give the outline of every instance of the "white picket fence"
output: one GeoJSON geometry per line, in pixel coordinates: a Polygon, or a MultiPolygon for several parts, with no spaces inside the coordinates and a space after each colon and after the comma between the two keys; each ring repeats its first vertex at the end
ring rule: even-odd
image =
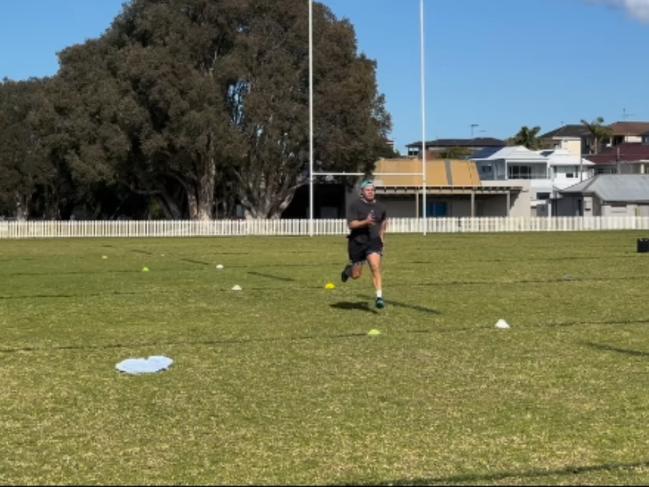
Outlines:
{"type": "MultiPolygon", "coordinates": [[[[212,237],[245,236],[309,236],[309,219],[282,220],[229,220],[195,221],[38,221],[15,222],[0,221],[0,239],[67,238],[152,237],[212,237]]],[[[426,222],[426,233],[529,232],[562,231],[637,230],[649,230],[649,217],[555,217],[551,218],[501,217],[483,217],[477,218],[462,217],[458,218],[429,218],[426,222]]],[[[347,229],[345,219],[315,219],[313,223],[313,235],[346,235],[347,229]]],[[[423,233],[422,220],[415,218],[390,218],[389,233],[423,233]]]]}

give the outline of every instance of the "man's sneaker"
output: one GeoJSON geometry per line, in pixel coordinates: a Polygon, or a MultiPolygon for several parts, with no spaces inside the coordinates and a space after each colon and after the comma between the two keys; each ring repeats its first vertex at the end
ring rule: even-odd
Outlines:
{"type": "Polygon", "coordinates": [[[341,274],[341,278],[342,282],[346,282],[349,278],[351,273],[352,267],[351,265],[347,265],[344,269],[341,274]]]}
{"type": "Polygon", "coordinates": [[[382,297],[377,297],[375,303],[376,308],[381,309],[382,309],[386,306],[382,297]]]}

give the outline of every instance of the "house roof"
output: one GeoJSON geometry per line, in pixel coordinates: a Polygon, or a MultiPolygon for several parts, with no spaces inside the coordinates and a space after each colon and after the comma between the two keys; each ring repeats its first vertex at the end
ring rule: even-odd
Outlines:
{"type": "Polygon", "coordinates": [[[605,202],[627,202],[644,203],[649,202],[649,175],[615,175],[597,175],[589,179],[559,191],[563,194],[594,194],[601,200],[605,202]]]}
{"type": "Polygon", "coordinates": [[[579,138],[591,135],[590,131],[582,124],[568,124],[560,127],[556,129],[546,133],[540,136],[539,138],[544,139],[550,139],[554,137],[577,137],[579,138]]]}
{"type": "Polygon", "coordinates": [[[499,160],[504,159],[515,162],[539,163],[543,163],[547,162],[547,158],[538,153],[523,146],[507,146],[509,147],[504,147],[490,155],[482,158],[475,157],[471,159],[475,161],[481,160],[479,161],[499,160]]]}
{"type": "MultiPolygon", "coordinates": [[[[566,149],[559,148],[554,150],[548,150],[540,151],[540,154],[548,158],[548,164],[552,166],[574,166],[579,165],[579,157],[566,149]]],[[[588,159],[582,158],[581,161],[582,165],[588,166],[592,166],[595,164],[588,159]]]]}
{"type": "MultiPolygon", "coordinates": [[[[506,142],[502,140],[494,138],[474,138],[470,139],[438,139],[430,141],[426,141],[426,148],[435,147],[445,148],[458,147],[466,147],[470,148],[474,147],[478,148],[485,147],[502,147],[506,145],[506,142]]],[[[417,141],[406,145],[406,147],[421,147],[421,141],[417,141]]]]}
{"type": "Polygon", "coordinates": [[[484,159],[501,150],[501,147],[486,147],[482,149],[481,149],[474,153],[471,157],[472,160],[484,159]]]}
{"type": "Polygon", "coordinates": [[[608,127],[612,130],[612,135],[617,136],[639,136],[645,134],[649,131],[649,122],[629,121],[622,122],[615,122],[608,127]]]}
{"type": "MultiPolygon", "coordinates": [[[[480,187],[481,183],[475,162],[464,160],[453,160],[433,159],[426,161],[426,182],[428,187],[480,187]]],[[[376,163],[374,180],[377,187],[420,187],[424,184],[421,174],[422,166],[422,159],[415,158],[393,158],[389,159],[381,159],[376,163]],[[405,175],[381,175],[381,173],[410,173],[405,175]]]]}
{"type": "Polygon", "coordinates": [[[598,154],[588,156],[588,159],[595,163],[597,165],[606,165],[615,164],[618,162],[632,162],[649,161],[649,145],[638,143],[623,143],[616,146],[608,148],[598,154]]]}

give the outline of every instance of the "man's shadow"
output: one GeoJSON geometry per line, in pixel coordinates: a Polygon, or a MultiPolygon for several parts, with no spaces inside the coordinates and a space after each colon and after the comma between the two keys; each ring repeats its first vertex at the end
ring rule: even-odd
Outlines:
{"type": "Polygon", "coordinates": [[[356,310],[368,312],[374,314],[378,314],[377,310],[371,308],[367,302],[363,301],[357,302],[339,302],[329,305],[333,308],[349,311],[350,310],[356,310]]]}

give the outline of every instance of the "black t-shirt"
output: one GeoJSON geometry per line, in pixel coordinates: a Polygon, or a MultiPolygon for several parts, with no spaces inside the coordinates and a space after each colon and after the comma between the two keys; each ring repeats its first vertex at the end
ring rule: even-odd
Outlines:
{"type": "Polygon", "coordinates": [[[380,231],[382,227],[382,223],[386,220],[387,214],[385,206],[381,203],[375,200],[370,203],[361,198],[352,202],[349,207],[347,213],[347,223],[356,220],[364,220],[368,218],[370,212],[373,212],[375,223],[373,226],[356,229],[351,230],[349,237],[358,242],[366,242],[370,240],[380,239],[380,231]]]}

